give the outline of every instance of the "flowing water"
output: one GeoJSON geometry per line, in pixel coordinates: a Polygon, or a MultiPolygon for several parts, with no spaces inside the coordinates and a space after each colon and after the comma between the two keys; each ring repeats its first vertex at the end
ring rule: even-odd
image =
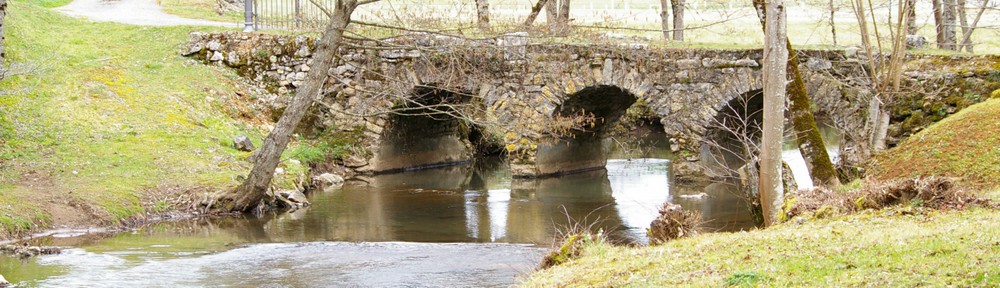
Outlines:
{"type": "MultiPolygon", "coordinates": [[[[475,287],[507,286],[533,270],[547,248],[552,245],[559,232],[584,226],[605,231],[613,242],[646,243],[645,229],[665,201],[701,212],[709,230],[734,231],[753,227],[747,203],[730,183],[716,183],[706,186],[671,185],[666,141],[652,139],[638,153],[621,145],[606,169],[545,179],[512,179],[505,163],[498,159],[479,161],[475,164],[371,177],[365,182],[350,182],[342,188],[310,195],[312,206],[297,211],[246,219],[204,219],[159,223],[126,234],[39,238],[39,244],[70,247],[61,254],[22,260],[0,255],[0,273],[17,286],[62,287],[322,287],[334,286],[475,287]],[[704,193],[708,198],[684,197],[704,193]]],[[[801,186],[808,186],[804,165],[793,144],[784,154],[801,186]]]]}

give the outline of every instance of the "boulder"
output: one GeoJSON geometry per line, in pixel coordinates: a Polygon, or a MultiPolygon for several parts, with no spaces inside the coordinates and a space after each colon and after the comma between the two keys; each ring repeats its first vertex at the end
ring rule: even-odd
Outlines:
{"type": "Polygon", "coordinates": [[[907,49],[916,49],[924,47],[927,41],[925,37],[920,35],[906,35],[905,38],[905,44],[907,49]]]}
{"type": "Polygon", "coordinates": [[[289,202],[297,208],[311,205],[306,197],[305,194],[298,190],[282,190],[277,193],[277,195],[283,198],[289,202]]]}
{"type": "Polygon", "coordinates": [[[233,144],[236,149],[242,151],[249,152],[255,149],[253,145],[251,140],[247,137],[243,135],[238,135],[233,138],[233,144]]]}
{"type": "Polygon", "coordinates": [[[343,185],[345,181],[343,177],[332,173],[324,173],[319,175],[318,175],[313,178],[314,182],[315,183],[323,187],[338,187],[343,185]]]}

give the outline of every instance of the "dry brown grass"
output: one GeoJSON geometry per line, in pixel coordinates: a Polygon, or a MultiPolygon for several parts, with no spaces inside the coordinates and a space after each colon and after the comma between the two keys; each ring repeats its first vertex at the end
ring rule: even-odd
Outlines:
{"type": "Polygon", "coordinates": [[[663,207],[659,210],[659,216],[651,222],[648,232],[649,241],[651,245],[659,245],[678,238],[694,236],[699,234],[699,230],[702,219],[699,212],[685,210],[679,205],[669,203],[665,203],[663,207]]]}
{"type": "Polygon", "coordinates": [[[880,209],[896,205],[908,204],[915,206],[941,210],[959,210],[974,206],[997,207],[989,199],[973,194],[958,186],[953,178],[939,177],[922,177],[924,178],[901,179],[882,181],[868,181],[859,188],[845,192],[837,192],[822,187],[795,192],[786,202],[784,209],[785,219],[803,215],[811,215],[817,218],[822,218],[837,213],[850,213],[868,209],[880,209]]]}

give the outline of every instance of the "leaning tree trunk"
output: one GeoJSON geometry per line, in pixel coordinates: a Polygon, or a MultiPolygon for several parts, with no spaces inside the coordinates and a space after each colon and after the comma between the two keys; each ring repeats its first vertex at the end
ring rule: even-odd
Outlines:
{"type": "Polygon", "coordinates": [[[267,191],[282,153],[289,142],[294,129],[301,120],[326,81],[329,71],[333,64],[335,56],[343,38],[343,32],[350,22],[350,17],[357,5],[357,0],[339,0],[336,4],[331,21],[321,38],[317,43],[316,51],[312,59],[314,65],[308,74],[303,84],[297,91],[273,129],[253,156],[254,165],[248,177],[244,183],[230,191],[215,203],[213,208],[231,211],[251,211],[259,207],[267,195],[267,191]]]}
{"type": "Polygon", "coordinates": [[[784,196],[781,173],[781,148],[782,144],[785,100],[787,66],[791,66],[788,61],[787,40],[785,29],[785,21],[783,0],[768,0],[765,4],[765,32],[763,70],[764,104],[762,138],[760,162],[760,182],[759,191],[765,226],[771,226],[777,223],[784,196]]]}
{"type": "Polygon", "coordinates": [[[672,15],[673,25],[673,40],[678,41],[684,41],[684,16],[685,4],[684,0],[671,0],[672,15]]]}
{"type": "Polygon", "coordinates": [[[536,19],[539,13],[548,1],[549,0],[538,0],[538,2],[533,6],[531,11],[528,17],[525,21],[524,26],[527,27],[531,27],[531,26],[536,19]]]}
{"type": "Polygon", "coordinates": [[[661,12],[660,10],[661,23],[661,27],[664,40],[671,40],[670,25],[670,12],[668,12],[668,0],[660,0],[661,12]]]}
{"type": "MultiPolygon", "coordinates": [[[[813,114],[810,109],[811,104],[805,84],[798,67],[799,61],[797,54],[788,40],[786,46],[788,56],[787,75],[791,78],[787,88],[787,96],[790,102],[788,113],[793,125],[799,149],[807,165],[811,178],[816,186],[825,186],[829,187],[839,185],[840,182],[835,168],[821,136],[813,114]]],[[[764,0],[753,0],[754,5],[758,11],[766,11],[764,0]]],[[[765,25],[766,17],[760,21],[765,25]]],[[[758,12],[759,17],[765,15],[758,12]]]]}
{"type": "Polygon", "coordinates": [[[476,0],[477,12],[477,23],[480,31],[487,32],[491,31],[490,21],[489,16],[489,5],[488,0],[476,0]]]}
{"type": "Polygon", "coordinates": [[[965,47],[966,51],[970,53],[974,52],[973,45],[971,41],[972,32],[973,33],[977,27],[979,22],[987,7],[990,2],[988,0],[984,0],[979,8],[975,17],[972,23],[967,31],[963,30],[963,34],[962,38],[961,45],[965,47]]]}

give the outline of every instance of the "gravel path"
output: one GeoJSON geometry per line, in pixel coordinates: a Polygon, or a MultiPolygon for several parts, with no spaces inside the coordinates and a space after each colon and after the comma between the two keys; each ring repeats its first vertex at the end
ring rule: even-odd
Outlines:
{"type": "Polygon", "coordinates": [[[185,18],[163,12],[155,0],[75,0],[69,4],[55,9],[55,10],[71,16],[86,18],[95,21],[106,21],[137,25],[156,26],[172,26],[181,25],[204,26],[235,27],[239,27],[239,24],[185,18]]]}

